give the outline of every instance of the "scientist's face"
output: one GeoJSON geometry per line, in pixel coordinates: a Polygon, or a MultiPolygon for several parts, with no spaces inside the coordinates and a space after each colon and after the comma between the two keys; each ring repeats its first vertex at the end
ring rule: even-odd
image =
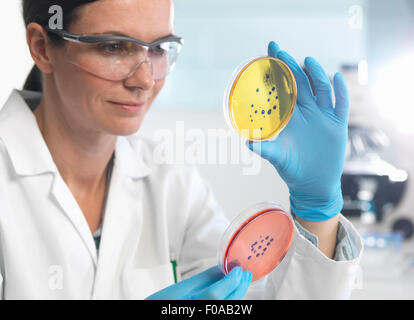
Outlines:
{"type": "MultiPolygon", "coordinates": [[[[66,53],[81,45],[66,42],[64,47],[52,50],[53,76],[62,105],[60,107],[64,117],[70,121],[80,125],[82,129],[90,130],[97,133],[102,132],[120,136],[133,134],[138,130],[146,113],[165,83],[165,79],[159,80],[154,80],[148,63],[142,63],[134,75],[127,79],[119,81],[106,80],[88,72],[69,62],[66,53]],[[121,106],[127,104],[139,104],[141,108],[126,108],[121,106]]],[[[171,0],[99,0],[79,8],[79,14],[68,31],[78,34],[102,34],[113,35],[120,34],[147,42],[151,42],[167,36],[173,34],[173,5],[171,0]]]]}

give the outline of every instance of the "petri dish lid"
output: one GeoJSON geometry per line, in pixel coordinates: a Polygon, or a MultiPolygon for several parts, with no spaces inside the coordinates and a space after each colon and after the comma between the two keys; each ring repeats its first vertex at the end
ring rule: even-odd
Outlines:
{"type": "Polygon", "coordinates": [[[256,281],[265,276],[277,267],[283,259],[291,246],[294,232],[294,228],[292,218],[283,210],[281,206],[273,202],[264,202],[252,206],[244,211],[234,219],[223,235],[218,251],[218,261],[220,269],[227,275],[235,266],[240,266],[245,270],[249,270],[253,276],[252,281],[256,281]]]}
{"type": "Polygon", "coordinates": [[[223,105],[224,115],[229,126],[244,138],[254,141],[273,140],[283,129],[291,118],[296,103],[297,93],[296,81],[293,74],[289,67],[281,60],[273,57],[255,57],[241,64],[235,71],[225,93],[223,105]]]}

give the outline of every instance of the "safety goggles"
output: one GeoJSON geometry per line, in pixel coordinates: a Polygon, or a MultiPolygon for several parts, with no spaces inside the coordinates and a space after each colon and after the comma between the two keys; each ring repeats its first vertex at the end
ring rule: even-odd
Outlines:
{"type": "Polygon", "coordinates": [[[59,29],[54,30],[44,26],[47,31],[52,33],[67,41],[71,42],[75,45],[65,51],[68,61],[88,72],[104,79],[114,81],[121,81],[130,78],[139,68],[145,61],[149,65],[152,76],[155,81],[163,79],[174,69],[179,54],[184,43],[182,38],[175,36],[171,36],[149,43],[123,36],[111,35],[83,35],[75,34],[59,29]]]}

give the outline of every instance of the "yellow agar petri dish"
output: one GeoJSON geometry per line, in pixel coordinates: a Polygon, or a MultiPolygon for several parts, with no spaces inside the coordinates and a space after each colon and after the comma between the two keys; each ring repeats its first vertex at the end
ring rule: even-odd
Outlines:
{"type": "Polygon", "coordinates": [[[281,132],[291,118],[296,103],[297,93],[296,81],[293,74],[289,67],[281,60],[273,57],[257,57],[251,59],[236,69],[231,82],[226,91],[224,102],[224,112],[227,121],[232,128],[243,137],[249,140],[255,141],[272,140],[281,132]]]}

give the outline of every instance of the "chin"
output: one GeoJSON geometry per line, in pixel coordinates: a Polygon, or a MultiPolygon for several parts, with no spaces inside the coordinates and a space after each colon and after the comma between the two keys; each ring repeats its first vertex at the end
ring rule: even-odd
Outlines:
{"type": "Polygon", "coordinates": [[[116,125],[113,124],[108,128],[105,130],[113,135],[120,136],[129,136],[135,134],[139,129],[141,127],[142,119],[128,119],[130,120],[120,122],[115,124],[116,125]]]}

